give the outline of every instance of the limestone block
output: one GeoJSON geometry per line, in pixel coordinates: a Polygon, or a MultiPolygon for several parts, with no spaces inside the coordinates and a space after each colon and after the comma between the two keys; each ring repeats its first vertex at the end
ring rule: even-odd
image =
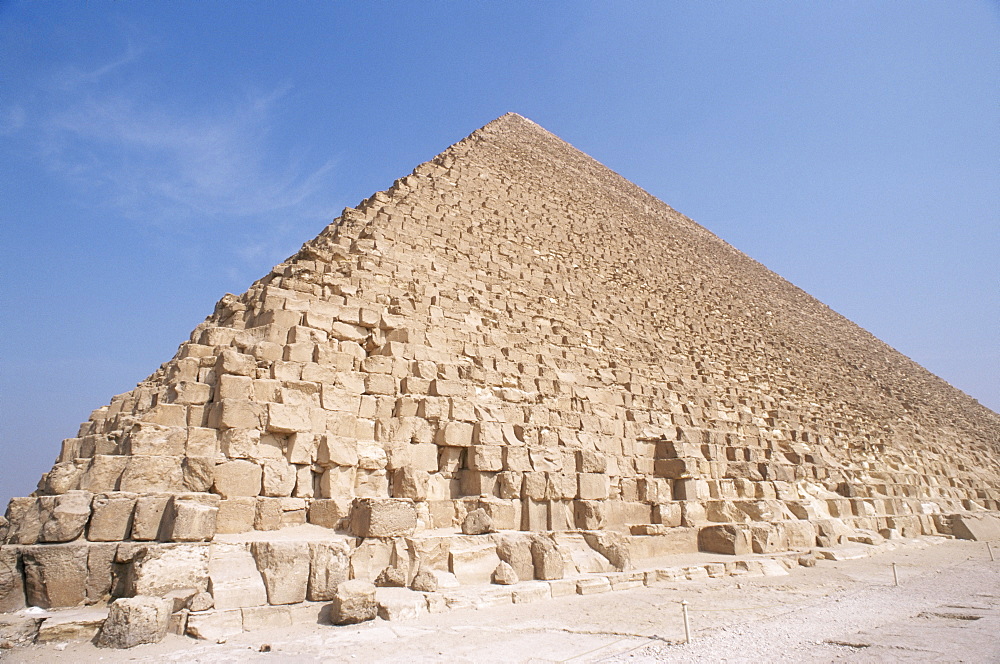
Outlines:
{"type": "Polygon", "coordinates": [[[521,582],[512,592],[512,601],[516,604],[529,603],[549,599],[553,596],[550,584],[542,581],[521,582]]]}
{"type": "Polygon", "coordinates": [[[132,493],[113,492],[94,495],[92,502],[92,515],[87,528],[87,539],[91,541],[120,541],[128,539],[133,526],[133,516],[137,495],[132,493]]]}
{"type": "Polygon", "coordinates": [[[310,502],[308,509],[308,522],[325,528],[340,529],[344,520],[349,517],[352,500],[344,498],[339,499],[315,499],[310,502]]]}
{"type": "Polygon", "coordinates": [[[446,423],[438,429],[437,435],[435,441],[437,445],[449,447],[468,447],[472,446],[473,425],[465,422],[452,421],[446,423]]]}
{"type": "Polygon", "coordinates": [[[392,546],[389,541],[370,538],[359,543],[357,547],[351,552],[351,578],[373,582],[384,568],[390,565],[392,560],[392,546]]]}
{"type": "Polygon", "coordinates": [[[208,565],[208,579],[207,588],[213,597],[214,607],[218,610],[222,610],[265,605],[267,601],[267,591],[254,557],[244,544],[229,544],[213,543],[211,547],[210,559],[208,565]]]}
{"type": "Polygon", "coordinates": [[[312,427],[312,421],[309,407],[284,404],[270,403],[267,406],[267,430],[276,433],[293,433],[310,431],[312,427]]]}
{"type": "Polygon", "coordinates": [[[752,552],[749,535],[749,528],[733,525],[716,525],[700,528],[698,536],[698,546],[700,551],[733,555],[743,555],[752,552]]]}
{"type": "Polygon", "coordinates": [[[216,518],[216,532],[220,534],[234,534],[247,532],[252,530],[256,511],[256,498],[250,497],[238,497],[220,501],[216,518]]]}
{"type": "Polygon", "coordinates": [[[791,549],[798,549],[811,548],[817,545],[816,536],[816,530],[814,524],[809,521],[801,521],[791,520],[782,522],[783,529],[788,540],[788,547],[791,549]]]}
{"type": "Polygon", "coordinates": [[[763,554],[780,552],[788,549],[788,539],[782,523],[755,523],[750,525],[750,536],[752,549],[754,553],[763,554]]]}
{"type": "Polygon", "coordinates": [[[518,583],[519,579],[518,576],[512,566],[502,560],[501,562],[494,571],[492,575],[492,583],[500,585],[512,585],[518,583]]]}
{"type": "Polygon", "coordinates": [[[604,500],[608,498],[609,494],[609,480],[608,476],[602,473],[578,473],[578,490],[575,497],[584,500],[604,500]]]}
{"type": "Polygon", "coordinates": [[[213,457],[196,457],[188,456],[183,459],[181,464],[183,483],[186,490],[192,492],[209,492],[214,480],[214,471],[217,459],[213,457]]]}
{"type": "Polygon", "coordinates": [[[158,537],[161,541],[184,542],[194,542],[209,541],[216,535],[220,499],[217,495],[205,493],[187,493],[173,496],[167,504],[158,537]]]}
{"type": "Polygon", "coordinates": [[[227,429],[245,429],[252,430],[260,428],[262,416],[264,412],[262,404],[242,399],[224,399],[213,404],[208,420],[211,427],[222,430],[227,429]]]}
{"type": "Polygon", "coordinates": [[[1000,517],[995,514],[980,514],[966,513],[952,515],[950,519],[951,532],[955,538],[981,541],[1000,540],[1000,517]]]}
{"type": "Polygon", "coordinates": [[[483,508],[478,508],[469,512],[465,517],[462,524],[462,533],[468,535],[479,535],[494,532],[493,519],[483,508]]]}
{"type": "Polygon", "coordinates": [[[295,487],[296,479],[296,468],[290,465],[283,459],[267,459],[262,462],[262,491],[265,496],[277,497],[290,496],[295,487]]]}
{"type": "Polygon", "coordinates": [[[40,626],[35,642],[38,644],[65,643],[72,641],[79,642],[93,641],[97,635],[102,624],[107,619],[108,609],[99,607],[82,607],[73,609],[65,609],[49,614],[40,626]]]}
{"type": "Polygon", "coordinates": [[[261,432],[256,429],[248,429],[230,428],[219,433],[220,447],[223,456],[232,459],[255,459],[259,457],[258,450],[261,438],[261,432]]]}
{"type": "Polygon", "coordinates": [[[397,498],[407,498],[415,500],[426,500],[428,493],[429,477],[426,471],[405,467],[392,471],[390,486],[392,497],[397,498]]]}
{"type": "Polygon", "coordinates": [[[212,386],[207,384],[194,381],[179,381],[170,386],[171,395],[174,403],[185,405],[204,404],[209,402],[212,397],[212,386]]]}
{"type": "Polygon", "coordinates": [[[413,533],[416,527],[416,511],[413,501],[408,499],[388,498],[356,498],[353,504],[351,515],[351,530],[354,535],[361,537],[386,537],[407,536],[413,533]]]}
{"type": "Polygon", "coordinates": [[[182,426],[169,427],[145,422],[139,422],[132,427],[125,439],[125,453],[137,456],[184,456],[188,434],[186,427],[182,426]]]}
{"type": "Polygon", "coordinates": [[[82,535],[91,514],[92,493],[83,491],[71,491],[61,496],[45,497],[41,498],[44,513],[44,519],[38,541],[55,543],[68,542],[76,539],[82,535]]]}
{"type": "Polygon", "coordinates": [[[574,505],[575,527],[582,530],[597,530],[604,527],[605,519],[605,514],[604,501],[594,500],[575,500],[574,505]]]}
{"type": "Polygon", "coordinates": [[[284,511],[281,498],[271,498],[261,497],[257,499],[254,521],[254,529],[261,531],[271,531],[280,529],[282,525],[282,519],[284,511]]]}
{"type": "Polygon", "coordinates": [[[0,546],[0,614],[17,611],[26,606],[23,571],[19,549],[12,546],[0,546]]]}
{"type": "Polygon", "coordinates": [[[159,403],[140,415],[139,421],[171,427],[184,427],[187,423],[187,409],[184,405],[176,404],[159,403]]]}
{"type": "Polygon", "coordinates": [[[591,450],[578,450],[576,453],[576,469],[578,473],[605,473],[607,469],[607,461],[605,455],[599,452],[591,450]]]}
{"type": "Polygon", "coordinates": [[[22,556],[27,604],[44,608],[52,608],[78,606],[86,600],[86,591],[88,575],[88,548],[86,544],[61,544],[57,545],[39,545],[27,546],[22,549],[22,556]]]}
{"type": "Polygon", "coordinates": [[[288,444],[286,448],[286,458],[289,463],[307,465],[316,461],[319,441],[318,437],[314,433],[297,432],[290,435],[288,439],[288,444]]]}
{"type": "Polygon", "coordinates": [[[354,494],[357,481],[357,468],[351,467],[333,466],[324,470],[319,482],[319,496],[326,499],[347,497],[354,494]]]}
{"type": "Polygon", "coordinates": [[[114,582],[120,582],[115,573],[115,564],[116,556],[120,543],[113,543],[96,543],[88,546],[88,578],[86,591],[87,603],[90,604],[104,602],[112,593],[112,586],[114,582]]]}
{"type": "Polygon", "coordinates": [[[670,527],[677,527],[681,525],[682,519],[682,511],[680,502],[666,502],[662,503],[658,503],[653,506],[652,517],[654,524],[661,524],[670,527]]]}
{"type": "Polygon", "coordinates": [[[159,533],[164,513],[170,496],[165,494],[157,495],[141,495],[136,498],[132,524],[131,539],[139,541],[148,541],[156,539],[159,533]]]}
{"type": "Polygon", "coordinates": [[[317,463],[325,467],[336,466],[356,466],[359,462],[357,441],[353,438],[338,436],[331,434],[326,434],[320,437],[317,453],[317,463]]]}
{"type": "Polygon", "coordinates": [[[309,542],[309,570],[307,599],[311,601],[327,601],[332,600],[339,584],[349,579],[350,573],[350,545],[347,538],[340,538],[333,541],[309,542]]]}
{"type": "Polygon", "coordinates": [[[531,544],[532,561],[534,569],[534,578],[542,580],[562,579],[564,575],[565,563],[562,556],[551,539],[539,536],[532,539],[531,544]]]}
{"type": "Polygon", "coordinates": [[[631,555],[626,538],[621,533],[610,531],[591,531],[582,534],[586,542],[594,551],[601,555],[618,571],[631,570],[631,555]]]}
{"type": "Polygon", "coordinates": [[[310,551],[308,542],[259,541],[251,543],[251,552],[265,584],[269,604],[276,605],[290,604],[305,601],[310,569],[310,551]]]}
{"type": "Polygon", "coordinates": [[[469,468],[473,470],[482,471],[499,471],[503,469],[502,454],[502,448],[494,445],[475,445],[469,448],[468,457],[469,468]]]}
{"type": "Polygon", "coordinates": [[[181,458],[170,456],[139,456],[137,457],[128,457],[119,485],[121,491],[137,493],[162,492],[173,492],[185,490],[181,465],[181,458]]]}
{"type": "Polygon", "coordinates": [[[228,374],[232,374],[251,377],[255,377],[257,366],[256,359],[251,355],[242,354],[230,349],[225,349],[218,356],[215,368],[217,375],[228,374]]]}
{"type": "Polygon", "coordinates": [[[214,642],[223,642],[230,637],[239,634],[243,631],[243,618],[241,609],[234,609],[230,610],[218,610],[202,612],[191,612],[188,616],[186,634],[192,638],[214,642]]]}
{"type": "Polygon", "coordinates": [[[410,589],[420,592],[436,592],[439,587],[439,581],[433,570],[427,567],[421,566],[411,582],[410,589]]]}
{"type": "Polygon", "coordinates": [[[475,544],[471,543],[453,545],[449,553],[449,568],[461,584],[491,584],[493,572],[501,561],[496,551],[496,544],[490,543],[475,544]]]}
{"type": "Polygon", "coordinates": [[[96,642],[97,646],[123,649],[146,643],[159,643],[166,635],[172,609],[172,602],[168,599],[138,596],[129,598],[119,598],[110,605],[108,616],[101,629],[96,642]]]}
{"type": "Polygon", "coordinates": [[[224,498],[258,496],[262,488],[262,470],[259,464],[240,459],[215,465],[213,490],[224,498]]]}
{"type": "Polygon", "coordinates": [[[375,596],[378,617],[388,621],[394,621],[414,619],[428,612],[427,601],[423,593],[406,588],[398,587],[384,587],[376,589],[375,596]]]}
{"type": "Polygon", "coordinates": [[[228,399],[247,401],[255,400],[255,396],[254,379],[247,375],[246,376],[226,374],[222,374],[217,377],[216,396],[216,400],[220,401],[228,399]]]}
{"type": "Polygon", "coordinates": [[[531,540],[528,536],[514,535],[501,535],[494,537],[498,556],[513,568],[519,579],[526,580],[535,578],[534,567],[531,546],[531,540]]]}
{"type": "Polygon", "coordinates": [[[126,596],[142,595],[163,596],[171,591],[188,588],[203,592],[208,586],[209,545],[205,544],[148,544],[140,547],[135,553],[129,569],[126,596]]]}
{"type": "Polygon", "coordinates": [[[35,642],[38,635],[40,626],[46,617],[17,614],[4,615],[0,614],[0,649],[7,649],[22,646],[29,646],[35,642]]]}
{"type": "Polygon", "coordinates": [[[108,455],[95,455],[80,479],[80,488],[87,491],[100,492],[114,491],[120,488],[120,482],[129,457],[108,455]]]}
{"type": "Polygon", "coordinates": [[[354,624],[374,619],[377,615],[378,609],[376,598],[377,589],[372,583],[355,579],[343,582],[338,585],[330,607],[330,621],[336,625],[354,624]]]}

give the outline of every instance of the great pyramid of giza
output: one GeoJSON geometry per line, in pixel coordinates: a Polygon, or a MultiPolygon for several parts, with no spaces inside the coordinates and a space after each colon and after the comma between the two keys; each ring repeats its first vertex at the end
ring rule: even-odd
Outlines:
{"type": "Polygon", "coordinates": [[[625,570],[676,552],[768,553],[917,535],[974,536],[1000,507],[1000,417],[690,220],[529,120],[510,113],[487,125],[341,216],[241,295],[226,295],[171,359],[134,389],[91,413],[30,497],[13,499],[0,526],[0,611],[93,604],[135,595],[174,598],[194,634],[250,608],[330,601],[346,579],[426,588],[452,579],[469,586],[512,574],[521,581],[625,570]]]}

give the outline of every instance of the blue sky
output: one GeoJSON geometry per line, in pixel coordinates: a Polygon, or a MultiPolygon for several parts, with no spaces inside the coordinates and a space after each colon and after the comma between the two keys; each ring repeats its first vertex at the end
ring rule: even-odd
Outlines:
{"type": "Polygon", "coordinates": [[[1000,409],[1000,12],[995,2],[524,2],[480,3],[188,2],[0,2],[0,214],[3,284],[0,294],[0,501],[28,493],[87,414],[153,372],[228,291],[238,293],[320,231],[333,217],[505,111],[516,111],[549,129],[641,186],[996,411],[1000,409]]]}

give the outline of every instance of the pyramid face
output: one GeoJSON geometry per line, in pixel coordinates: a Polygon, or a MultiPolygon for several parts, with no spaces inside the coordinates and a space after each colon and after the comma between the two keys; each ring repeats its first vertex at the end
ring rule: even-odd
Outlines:
{"type": "Polygon", "coordinates": [[[312,524],[338,536],[382,539],[457,529],[479,507],[499,531],[603,531],[644,538],[687,532],[703,550],[719,550],[710,533],[729,538],[748,523],[777,525],[778,547],[814,546],[853,529],[930,534],[948,530],[946,514],[998,510],[1000,417],[675,211],[533,123],[511,113],[486,126],[343,215],[240,296],[226,295],[170,361],[135,388],[92,413],[31,497],[13,499],[0,526],[1,555],[15,556],[29,604],[66,605],[114,595],[114,589],[69,591],[69,600],[44,596],[46,555],[62,544],[208,542],[312,524]]]}

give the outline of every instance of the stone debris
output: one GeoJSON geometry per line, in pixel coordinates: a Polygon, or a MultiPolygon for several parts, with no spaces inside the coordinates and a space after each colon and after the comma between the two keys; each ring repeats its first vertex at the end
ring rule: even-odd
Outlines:
{"type": "Polygon", "coordinates": [[[156,597],[137,596],[129,598],[119,598],[110,604],[108,615],[101,628],[96,643],[99,647],[118,648],[129,648],[146,643],[156,643],[162,640],[166,635],[173,607],[170,600],[156,597]]]}
{"type": "Polygon", "coordinates": [[[0,527],[0,639],[17,644],[59,631],[55,621],[5,618],[27,608],[100,608],[142,595],[171,602],[168,630],[214,641],[327,606],[338,623],[553,597],[725,574],[778,574],[774,564],[750,560],[637,572],[646,561],[702,551],[731,557],[757,554],[780,563],[860,555],[873,548],[930,535],[986,540],[1000,538],[1000,418],[664,204],[523,117],[508,113],[343,214],[241,295],[226,294],[169,361],[131,390],[91,413],[29,496],[11,499],[0,527]]]}

